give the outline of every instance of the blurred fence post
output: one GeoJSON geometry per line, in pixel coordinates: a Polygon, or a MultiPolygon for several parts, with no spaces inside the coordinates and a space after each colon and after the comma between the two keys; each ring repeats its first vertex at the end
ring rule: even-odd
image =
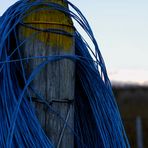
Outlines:
{"type": "Polygon", "coordinates": [[[137,144],[137,148],[143,148],[143,138],[142,125],[141,117],[139,116],[137,116],[136,119],[136,132],[137,144]]]}

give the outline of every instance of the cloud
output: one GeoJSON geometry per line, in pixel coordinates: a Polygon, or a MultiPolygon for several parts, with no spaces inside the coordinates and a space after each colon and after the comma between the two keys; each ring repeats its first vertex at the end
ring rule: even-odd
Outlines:
{"type": "Polygon", "coordinates": [[[148,84],[148,70],[136,69],[121,69],[119,70],[110,70],[109,73],[109,77],[111,80],[112,81],[124,82],[128,82],[129,84],[129,82],[134,83],[144,84],[148,84]]]}

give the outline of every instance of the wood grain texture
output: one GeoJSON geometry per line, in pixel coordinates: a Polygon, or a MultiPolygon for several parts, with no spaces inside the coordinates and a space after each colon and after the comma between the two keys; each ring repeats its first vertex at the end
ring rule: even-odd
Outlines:
{"type": "MultiPolygon", "coordinates": [[[[51,62],[46,66],[41,71],[35,78],[30,85],[32,87],[40,94],[49,102],[53,100],[62,100],[67,99],[72,100],[74,99],[75,67],[74,62],[68,59],[62,59],[64,60],[51,62]]],[[[42,56],[54,55],[67,54],[75,54],[75,41],[74,37],[69,37],[69,36],[54,34],[56,33],[39,32],[37,35],[30,39],[23,45],[21,49],[22,57],[42,56]]],[[[64,133],[65,134],[61,137],[62,139],[58,146],[58,144],[62,130],[64,126],[64,122],[54,113],[50,111],[47,111],[46,107],[40,103],[35,103],[35,107],[37,116],[46,134],[52,141],[56,146],[63,148],[74,148],[74,138],[73,134],[69,128],[65,128],[64,133]]],[[[63,13],[56,10],[43,10],[32,14],[24,18],[24,22],[26,22],[30,25],[34,27],[42,29],[49,28],[56,28],[64,30],[70,33],[74,34],[74,30],[72,26],[73,24],[71,18],[63,13]],[[32,22],[48,22],[50,23],[34,23],[32,22]],[[64,23],[66,25],[60,25],[64,23]]],[[[53,110],[60,114],[63,119],[67,119],[66,118],[69,112],[69,116],[67,124],[74,130],[74,105],[71,106],[67,103],[54,102],[50,105],[53,110]]],[[[26,74],[27,79],[35,67],[44,61],[46,59],[37,59],[25,62],[24,63],[26,74]]],[[[27,38],[31,35],[37,31],[21,26],[19,26],[18,34],[20,42],[27,38]]],[[[52,0],[52,2],[58,3],[66,7],[69,7],[61,0],[52,0]]],[[[30,91],[31,97],[38,97],[31,91],[30,91]]],[[[47,7],[42,5],[41,7],[47,7]]]]}

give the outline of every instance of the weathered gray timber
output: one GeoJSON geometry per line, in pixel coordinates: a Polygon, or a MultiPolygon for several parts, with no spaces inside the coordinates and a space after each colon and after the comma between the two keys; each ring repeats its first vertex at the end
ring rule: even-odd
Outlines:
{"type": "MultiPolygon", "coordinates": [[[[63,60],[51,62],[43,68],[37,76],[33,80],[29,87],[32,88],[50,104],[50,106],[55,112],[60,113],[61,117],[65,120],[67,120],[67,123],[73,130],[74,126],[74,107],[72,103],[68,104],[66,100],[74,100],[74,94],[75,70],[75,66],[74,62],[69,59],[63,59],[63,60]]],[[[39,31],[37,35],[36,35],[29,39],[21,48],[22,57],[43,56],[53,55],[70,54],[75,54],[75,42],[74,37],[52,33],[42,32],[39,31]]],[[[55,113],[50,110],[47,110],[47,107],[41,103],[35,103],[35,107],[37,116],[46,134],[50,139],[57,147],[66,148],[74,148],[74,137],[72,132],[69,128],[65,127],[64,121],[59,118],[55,113]]],[[[34,13],[24,18],[24,22],[28,25],[32,26],[36,28],[45,29],[50,28],[54,29],[56,28],[64,30],[72,34],[74,34],[73,24],[71,18],[63,13],[56,10],[42,10],[42,11],[34,13]]],[[[26,76],[28,78],[32,71],[41,63],[47,59],[35,59],[33,60],[29,60],[23,63],[25,68],[26,76]]],[[[23,26],[19,26],[18,34],[20,42],[27,38],[31,35],[38,31],[36,30],[30,29],[23,26]]],[[[48,0],[60,4],[66,7],[69,7],[61,0],[48,0]]],[[[32,98],[36,98],[40,97],[30,89],[29,89],[30,94],[32,98]]],[[[40,7],[45,7],[44,5],[40,7]]]]}

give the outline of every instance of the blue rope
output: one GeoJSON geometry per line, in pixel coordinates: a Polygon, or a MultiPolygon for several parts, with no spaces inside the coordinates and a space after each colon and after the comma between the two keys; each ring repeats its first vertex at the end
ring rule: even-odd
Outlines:
{"type": "Polygon", "coordinates": [[[75,100],[74,104],[75,108],[75,112],[74,129],[71,128],[60,114],[53,110],[51,106],[45,100],[36,90],[32,89],[38,97],[38,101],[40,101],[46,105],[49,111],[56,115],[61,121],[65,122],[64,127],[70,129],[71,133],[74,134],[75,140],[75,147],[80,148],[86,147],[90,148],[94,147],[95,148],[101,147],[108,148],[123,148],[130,147],[126,135],[120,116],[107,73],[105,65],[96,40],[89,24],[79,9],[70,2],[66,0],[64,1],[72,8],[70,10],[58,4],[38,0],[34,2],[30,2],[29,0],[20,0],[10,7],[7,10],[0,18],[0,120],[0,147],[42,147],[55,147],[48,136],[47,137],[36,116],[34,108],[31,104],[32,100],[28,90],[30,84],[43,68],[49,63],[65,59],[69,59],[75,62],[76,66],[76,81],[75,100]],[[32,13],[46,9],[54,9],[62,12],[68,15],[82,27],[94,45],[94,49],[90,46],[76,29],[74,34],[75,40],[75,55],[61,55],[47,56],[21,57],[22,46],[39,33],[44,32],[54,33],[68,36],[72,36],[69,33],[59,29],[40,29],[24,23],[23,19],[32,13]],[[17,25],[21,25],[35,30],[35,33],[20,43],[19,42],[17,36],[17,25]],[[32,72],[27,79],[23,63],[24,64],[30,60],[41,59],[44,61],[38,65],[32,72]],[[26,13],[31,7],[42,5],[48,6],[45,8],[37,8],[29,13],[26,13]],[[12,36],[14,41],[12,46],[12,36]],[[20,83],[20,78],[23,86],[20,83]]]}

